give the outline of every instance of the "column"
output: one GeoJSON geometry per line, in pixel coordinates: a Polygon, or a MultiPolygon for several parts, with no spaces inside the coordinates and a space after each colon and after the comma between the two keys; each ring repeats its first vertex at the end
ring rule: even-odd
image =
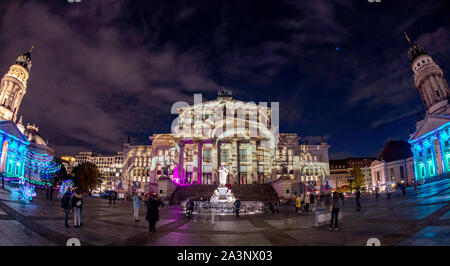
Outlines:
{"type": "MultiPolygon", "coordinates": [[[[216,177],[215,177],[218,170],[219,165],[218,164],[218,148],[219,144],[216,145],[214,145],[212,151],[212,167],[211,180],[211,184],[214,184],[216,177]]],[[[214,143],[215,144],[215,141],[213,141],[213,145],[214,143]]]]}
{"type": "Polygon", "coordinates": [[[239,150],[240,146],[239,141],[238,142],[237,140],[232,143],[236,146],[234,146],[236,150],[235,151],[237,156],[235,162],[236,162],[237,176],[237,182],[238,184],[242,184],[241,180],[240,171],[240,161],[239,150]]]}
{"type": "Polygon", "coordinates": [[[203,145],[202,141],[199,141],[197,148],[198,150],[198,167],[197,165],[198,184],[202,184],[203,180],[202,179],[203,175],[202,174],[202,143],[203,145]]]}
{"type": "Polygon", "coordinates": [[[193,174],[192,178],[191,183],[194,183],[194,181],[198,183],[198,151],[198,144],[196,140],[194,140],[193,143],[194,152],[193,153],[193,174]]]}
{"type": "Polygon", "coordinates": [[[427,171],[427,167],[426,156],[425,155],[426,151],[424,147],[424,143],[422,143],[422,161],[424,169],[424,174],[423,178],[426,178],[428,175],[427,171]]]}
{"type": "Polygon", "coordinates": [[[180,149],[179,158],[178,174],[179,174],[180,183],[184,184],[185,183],[184,168],[184,143],[181,139],[179,142],[180,149]]]}
{"type": "Polygon", "coordinates": [[[445,142],[444,138],[443,140],[443,135],[439,135],[438,138],[439,145],[441,156],[441,161],[443,169],[443,173],[447,173],[448,172],[448,168],[446,162],[447,160],[446,155],[444,151],[443,142],[445,142]]]}

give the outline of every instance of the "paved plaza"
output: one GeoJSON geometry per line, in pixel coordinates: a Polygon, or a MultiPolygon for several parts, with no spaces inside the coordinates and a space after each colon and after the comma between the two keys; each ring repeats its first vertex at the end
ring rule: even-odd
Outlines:
{"type": "Polygon", "coordinates": [[[41,195],[29,204],[11,200],[8,190],[0,190],[0,245],[17,245],[21,246],[36,245],[65,245],[68,239],[74,237],[80,239],[82,245],[118,245],[171,246],[175,245],[192,246],[236,246],[309,245],[366,245],[368,238],[378,238],[382,245],[450,245],[450,180],[444,180],[419,187],[417,196],[412,188],[408,188],[406,199],[401,198],[399,193],[394,194],[391,199],[368,197],[362,198],[362,212],[355,212],[354,198],[346,198],[345,203],[342,207],[343,218],[340,222],[340,231],[329,231],[327,226],[314,228],[314,212],[295,214],[292,207],[281,208],[281,214],[273,215],[268,213],[255,215],[242,215],[241,217],[213,215],[197,215],[191,220],[187,219],[178,206],[167,206],[160,209],[160,220],[157,225],[157,233],[149,233],[145,217],[145,209],[141,208],[141,222],[134,222],[131,202],[118,201],[115,205],[109,205],[108,200],[94,199],[85,199],[82,216],[83,227],[79,228],[64,228],[64,211],[60,207],[60,201],[55,197],[53,201],[48,201],[41,195]]]}

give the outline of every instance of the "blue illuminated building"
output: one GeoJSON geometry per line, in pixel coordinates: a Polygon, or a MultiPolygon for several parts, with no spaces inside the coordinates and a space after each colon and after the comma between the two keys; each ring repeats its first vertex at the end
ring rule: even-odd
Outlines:
{"type": "Polygon", "coordinates": [[[414,79],[415,85],[418,89],[424,104],[426,111],[425,118],[417,122],[416,127],[416,131],[410,135],[409,141],[414,158],[415,174],[417,181],[422,181],[430,177],[444,175],[450,171],[450,147],[449,142],[450,130],[450,108],[449,101],[450,93],[448,85],[444,77],[442,69],[434,62],[431,56],[427,54],[422,46],[411,42],[407,35],[406,37],[410,44],[410,48],[408,54],[414,75],[414,79]]]}

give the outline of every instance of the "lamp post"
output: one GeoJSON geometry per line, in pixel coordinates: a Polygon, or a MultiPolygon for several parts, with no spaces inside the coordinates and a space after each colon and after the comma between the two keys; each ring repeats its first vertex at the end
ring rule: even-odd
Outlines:
{"type": "Polygon", "coordinates": [[[350,194],[352,194],[352,184],[355,178],[356,177],[350,176],[349,176],[348,180],[350,184],[350,194]]]}

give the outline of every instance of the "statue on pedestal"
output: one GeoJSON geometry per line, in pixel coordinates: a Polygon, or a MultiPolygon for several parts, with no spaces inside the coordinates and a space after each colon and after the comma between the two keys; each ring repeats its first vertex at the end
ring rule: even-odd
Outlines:
{"type": "Polygon", "coordinates": [[[225,166],[225,165],[223,162],[218,170],[219,174],[219,187],[224,187],[226,184],[229,171],[225,166]]]}

